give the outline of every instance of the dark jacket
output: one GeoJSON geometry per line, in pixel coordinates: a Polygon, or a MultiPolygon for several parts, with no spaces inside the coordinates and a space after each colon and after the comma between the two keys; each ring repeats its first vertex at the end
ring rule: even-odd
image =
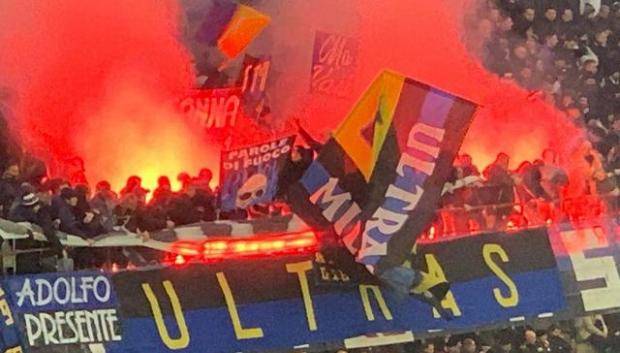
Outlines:
{"type": "Polygon", "coordinates": [[[140,205],[134,211],[125,209],[126,212],[125,215],[130,217],[125,226],[128,230],[133,232],[137,232],[138,230],[152,232],[166,228],[166,219],[160,215],[156,215],[152,210],[145,206],[140,205]]]}
{"type": "Polygon", "coordinates": [[[83,230],[81,221],[77,218],[74,210],[72,206],[67,203],[61,198],[60,201],[54,206],[53,213],[57,216],[60,221],[59,229],[65,233],[77,236],[84,238],[88,238],[88,234],[83,230]]]}
{"type": "Polygon", "coordinates": [[[192,199],[188,194],[182,193],[183,194],[176,195],[170,200],[166,213],[170,220],[171,220],[177,225],[184,225],[199,222],[201,218],[199,213],[194,204],[192,199]]]}
{"type": "Polygon", "coordinates": [[[572,352],[572,349],[571,344],[562,338],[557,336],[549,335],[548,341],[549,340],[550,345],[551,353],[568,353],[572,352]]]}
{"type": "Polygon", "coordinates": [[[35,211],[35,207],[29,207],[21,205],[17,206],[11,213],[9,219],[15,222],[28,222],[37,225],[41,227],[44,235],[58,253],[61,254],[63,248],[57,236],[53,221],[51,215],[50,207],[40,203],[38,211],[35,211]]]}
{"type": "Polygon", "coordinates": [[[0,212],[0,216],[7,217],[13,203],[20,193],[20,183],[17,179],[13,178],[4,178],[0,180],[0,204],[2,207],[2,212],[0,212]]]}
{"type": "Polygon", "coordinates": [[[275,199],[285,198],[290,186],[300,180],[303,175],[312,162],[312,150],[301,148],[300,153],[302,158],[298,161],[294,161],[289,158],[284,165],[279,175],[277,193],[276,191],[275,199]]]}

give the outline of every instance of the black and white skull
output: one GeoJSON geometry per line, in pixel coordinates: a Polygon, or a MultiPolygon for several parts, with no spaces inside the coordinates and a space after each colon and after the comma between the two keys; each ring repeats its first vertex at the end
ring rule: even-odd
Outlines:
{"type": "Polygon", "coordinates": [[[258,199],[262,197],[266,193],[267,181],[267,177],[262,174],[255,174],[248,178],[245,182],[240,188],[237,193],[236,202],[236,207],[241,209],[245,209],[254,203],[258,199]]]}

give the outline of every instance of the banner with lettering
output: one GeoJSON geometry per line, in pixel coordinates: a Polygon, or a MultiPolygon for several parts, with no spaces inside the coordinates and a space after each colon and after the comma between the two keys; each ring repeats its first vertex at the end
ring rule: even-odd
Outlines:
{"type": "Polygon", "coordinates": [[[13,311],[13,307],[5,289],[0,285],[0,311],[1,315],[0,322],[0,352],[9,353],[23,353],[25,351],[21,343],[21,336],[19,332],[17,319],[18,319],[13,311]]]}
{"type": "Polygon", "coordinates": [[[618,299],[620,254],[620,227],[617,219],[599,219],[577,225],[566,224],[502,233],[490,233],[418,244],[416,266],[451,282],[452,287],[441,305],[455,317],[450,321],[445,320],[430,306],[413,297],[398,301],[390,290],[379,286],[371,280],[358,282],[325,261],[320,254],[305,254],[263,258],[229,259],[213,263],[117,272],[113,274],[94,272],[63,273],[5,277],[0,286],[0,347],[5,352],[169,353],[179,351],[191,353],[218,353],[242,351],[285,350],[298,346],[324,344],[356,346],[347,338],[365,336],[364,343],[376,333],[408,331],[411,338],[524,324],[543,318],[567,319],[594,313],[620,312],[618,299]]]}
{"type": "Polygon", "coordinates": [[[246,116],[257,120],[261,115],[266,113],[270,109],[268,104],[266,92],[268,79],[271,66],[271,56],[254,57],[246,54],[244,59],[242,68],[239,74],[237,85],[240,87],[243,94],[243,109],[246,116]]]}
{"type": "Polygon", "coordinates": [[[221,194],[221,210],[228,211],[238,209],[246,209],[254,205],[272,201],[277,191],[279,173],[291,152],[295,136],[290,136],[264,143],[228,151],[222,151],[221,156],[220,176],[221,194]]]}
{"type": "Polygon", "coordinates": [[[187,96],[180,101],[178,107],[180,111],[189,120],[207,129],[217,129],[230,128],[235,126],[240,113],[242,96],[240,88],[224,88],[222,89],[210,89],[194,90],[187,96]]]}
{"type": "Polygon", "coordinates": [[[436,314],[430,306],[413,298],[398,302],[391,292],[373,284],[355,284],[349,287],[317,285],[314,279],[312,256],[297,256],[248,260],[230,260],[209,265],[190,265],[181,269],[171,268],[154,271],[132,271],[115,274],[113,279],[122,310],[123,335],[126,339],[123,352],[213,352],[259,351],[273,349],[288,349],[301,345],[324,342],[342,342],[345,338],[380,332],[396,332],[410,330],[417,334],[442,331],[461,330],[536,317],[541,314],[557,312],[564,308],[562,285],[545,229],[536,229],[516,234],[490,234],[423,246],[420,251],[421,265],[448,278],[454,285],[442,305],[454,314],[455,320],[447,321],[436,314]]]}
{"type": "Polygon", "coordinates": [[[357,261],[379,274],[383,271],[400,265],[406,260],[417,238],[434,218],[443,186],[450,172],[453,160],[461,144],[477,106],[471,102],[397,74],[385,71],[372,84],[356,104],[349,115],[325,146],[299,182],[290,189],[289,198],[293,211],[316,229],[330,229],[337,235],[339,241],[355,256],[357,261]]]}
{"type": "Polygon", "coordinates": [[[108,343],[123,341],[116,296],[109,277],[99,272],[85,272],[81,273],[57,273],[23,277],[10,277],[3,282],[12,306],[12,314],[22,334],[22,342],[29,352],[90,352],[97,349],[103,349],[108,343]]]}
{"type": "Polygon", "coordinates": [[[357,67],[358,43],[356,39],[347,37],[334,33],[329,33],[317,31],[315,37],[310,84],[310,91],[335,96],[346,96],[350,91],[357,67]]]}
{"type": "Polygon", "coordinates": [[[568,301],[571,315],[577,315],[597,313],[620,310],[620,255],[620,219],[602,219],[592,219],[577,226],[569,223],[554,225],[549,228],[549,236],[555,252],[558,267],[561,271],[566,297],[568,301]]]}

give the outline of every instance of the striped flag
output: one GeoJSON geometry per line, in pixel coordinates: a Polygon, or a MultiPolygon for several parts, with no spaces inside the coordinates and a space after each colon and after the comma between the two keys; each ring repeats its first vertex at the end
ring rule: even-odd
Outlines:
{"type": "Polygon", "coordinates": [[[356,260],[376,274],[402,265],[410,255],[417,238],[432,221],[443,187],[477,106],[472,102],[392,72],[383,72],[371,85],[298,183],[292,188],[289,196],[294,212],[312,226],[333,231],[341,244],[355,256],[356,260]]]}

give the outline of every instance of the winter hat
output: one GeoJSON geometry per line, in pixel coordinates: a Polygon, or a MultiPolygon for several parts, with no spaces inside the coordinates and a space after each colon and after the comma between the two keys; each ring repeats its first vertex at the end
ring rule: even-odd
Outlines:
{"type": "Polygon", "coordinates": [[[36,205],[39,201],[39,198],[33,193],[28,193],[23,196],[22,197],[21,204],[28,207],[36,205]]]}

